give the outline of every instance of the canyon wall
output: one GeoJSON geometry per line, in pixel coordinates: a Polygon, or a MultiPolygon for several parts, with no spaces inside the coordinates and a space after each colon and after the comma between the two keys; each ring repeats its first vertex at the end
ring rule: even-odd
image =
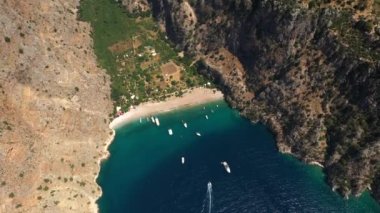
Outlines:
{"type": "Polygon", "coordinates": [[[93,50],[89,24],[77,20],[77,9],[80,0],[60,1],[36,1],[0,0],[0,166],[0,212],[85,212],[96,211],[96,200],[102,192],[95,181],[99,168],[98,161],[106,153],[104,149],[106,141],[111,137],[112,131],[108,129],[109,115],[112,111],[112,102],[110,98],[110,81],[104,70],[98,68],[93,50]]]}
{"type": "Polygon", "coordinates": [[[266,123],[275,134],[279,151],[292,154],[306,162],[317,162],[324,165],[328,183],[346,197],[351,194],[357,195],[370,188],[373,195],[380,201],[380,115],[379,111],[380,65],[380,35],[379,18],[374,13],[375,2],[370,1],[326,1],[228,0],[181,0],[154,0],[150,1],[153,13],[170,38],[178,48],[199,59],[198,66],[200,71],[214,80],[224,92],[231,106],[240,110],[242,114],[255,121],[266,123]]]}

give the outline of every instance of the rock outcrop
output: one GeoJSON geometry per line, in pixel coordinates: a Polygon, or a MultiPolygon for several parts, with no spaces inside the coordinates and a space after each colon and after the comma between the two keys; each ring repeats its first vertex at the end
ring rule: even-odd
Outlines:
{"type": "Polygon", "coordinates": [[[121,2],[123,6],[127,9],[127,11],[131,13],[135,13],[150,12],[150,8],[149,4],[147,0],[122,0],[121,2]]]}
{"type": "Polygon", "coordinates": [[[214,79],[225,93],[230,104],[252,120],[267,123],[276,135],[279,151],[291,153],[306,162],[318,162],[324,165],[330,185],[345,196],[359,194],[368,188],[373,188],[372,192],[379,201],[380,157],[380,114],[379,110],[380,66],[380,31],[378,16],[373,14],[374,1],[317,1],[238,0],[215,0],[211,1],[197,0],[190,1],[160,0],[150,0],[154,15],[165,28],[170,39],[176,43],[177,47],[200,59],[200,71],[214,79]]]}
{"type": "Polygon", "coordinates": [[[85,212],[96,211],[96,201],[101,192],[95,181],[99,168],[98,161],[105,154],[104,147],[112,132],[108,129],[109,115],[112,110],[112,102],[110,98],[110,81],[105,72],[98,67],[92,47],[89,24],[77,20],[77,9],[80,0],[58,1],[36,1],[0,0],[0,150],[0,212],[85,212]]]}

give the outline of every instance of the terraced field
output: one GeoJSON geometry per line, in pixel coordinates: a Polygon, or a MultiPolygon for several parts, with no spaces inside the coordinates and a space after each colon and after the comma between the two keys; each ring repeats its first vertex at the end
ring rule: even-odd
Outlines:
{"type": "Polygon", "coordinates": [[[82,0],[80,10],[80,19],[91,23],[93,29],[92,36],[94,40],[94,48],[100,65],[107,70],[111,77],[112,83],[112,98],[123,111],[127,111],[130,106],[152,100],[163,100],[168,97],[174,95],[181,95],[184,90],[192,87],[206,85],[208,81],[198,74],[195,67],[191,65],[191,58],[178,53],[165,37],[164,33],[160,31],[156,23],[150,15],[146,13],[142,14],[129,14],[119,3],[109,0],[82,0]],[[174,67],[169,65],[174,63],[177,68],[176,72],[168,72],[162,67],[174,67]]]}

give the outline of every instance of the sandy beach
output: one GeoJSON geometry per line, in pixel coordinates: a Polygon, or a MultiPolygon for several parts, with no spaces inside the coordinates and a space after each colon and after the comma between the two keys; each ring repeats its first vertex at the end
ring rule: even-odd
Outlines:
{"type": "MultiPolygon", "coordinates": [[[[103,153],[102,157],[98,159],[98,166],[100,171],[101,162],[109,157],[108,147],[112,142],[114,138],[115,134],[115,129],[124,125],[139,118],[166,112],[180,108],[194,106],[201,104],[219,100],[223,99],[223,94],[219,91],[214,89],[200,88],[195,88],[185,93],[182,97],[171,97],[164,101],[160,102],[147,102],[139,105],[130,110],[124,114],[116,118],[109,124],[109,128],[112,129],[112,134],[105,144],[103,153]]],[[[93,212],[100,212],[96,203],[97,198],[93,202],[94,205],[90,206],[93,212]]],[[[94,181],[98,178],[98,174],[94,181]]]]}
{"type": "Polygon", "coordinates": [[[185,93],[182,97],[172,97],[162,102],[149,102],[141,104],[130,110],[124,114],[116,118],[111,122],[109,126],[111,129],[115,129],[126,124],[131,121],[144,117],[170,111],[175,109],[192,106],[219,100],[223,99],[223,95],[221,92],[214,89],[200,88],[195,88],[185,93]]]}

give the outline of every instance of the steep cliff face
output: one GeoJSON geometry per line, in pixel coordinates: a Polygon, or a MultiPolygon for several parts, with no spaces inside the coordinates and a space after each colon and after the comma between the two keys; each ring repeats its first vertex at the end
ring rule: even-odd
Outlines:
{"type": "Polygon", "coordinates": [[[0,0],[0,166],[0,212],[85,212],[96,211],[96,200],[102,192],[94,181],[99,169],[98,160],[105,154],[104,146],[112,131],[108,128],[108,114],[113,111],[110,96],[109,78],[104,71],[98,68],[92,48],[92,41],[90,37],[90,26],[86,23],[77,20],[77,8],[79,4],[78,0],[62,1],[36,1],[0,0]]]}
{"type": "Polygon", "coordinates": [[[314,161],[324,164],[329,184],[345,196],[362,193],[367,187],[372,189],[373,194],[379,199],[380,160],[380,122],[379,118],[380,58],[379,21],[373,13],[373,1],[340,1],[340,5],[334,1],[313,1],[239,0],[188,1],[160,0],[150,1],[154,15],[165,28],[170,38],[182,49],[200,59],[200,71],[215,79],[225,93],[231,105],[253,120],[267,123],[275,133],[278,147],[281,152],[289,152],[308,163],[314,161]]]}

